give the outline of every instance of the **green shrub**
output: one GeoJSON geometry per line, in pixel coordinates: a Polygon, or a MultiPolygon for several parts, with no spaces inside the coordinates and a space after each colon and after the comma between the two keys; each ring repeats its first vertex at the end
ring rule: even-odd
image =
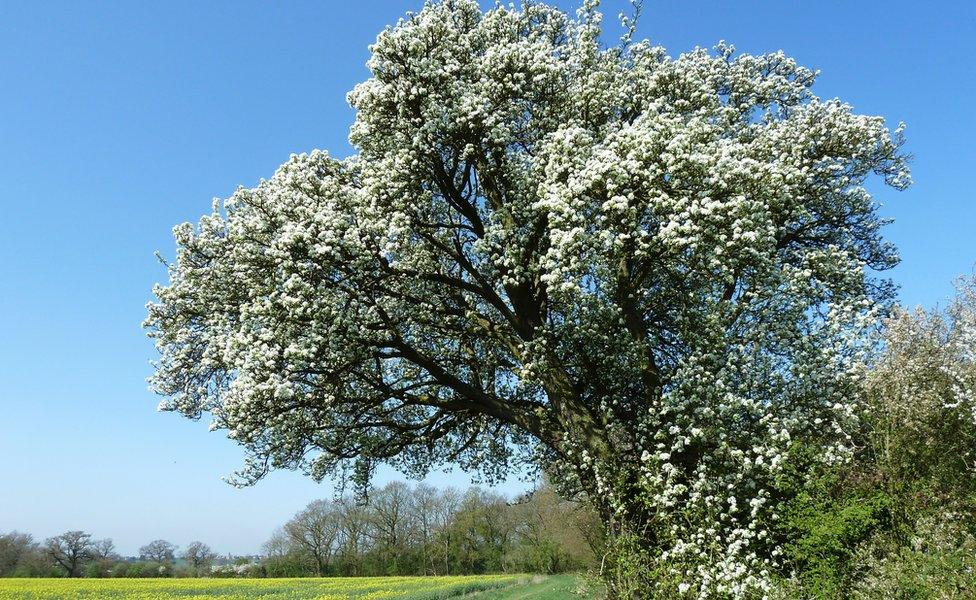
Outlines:
{"type": "Polygon", "coordinates": [[[908,545],[890,542],[890,540],[879,539],[864,547],[858,558],[859,566],[865,574],[856,585],[853,597],[859,600],[943,600],[955,598],[976,598],[976,538],[966,527],[968,519],[955,515],[942,515],[937,517],[924,517],[915,526],[916,534],[908,545]]]}
{"type": "Polygon", "coordinates": [[[883,492],[871,491],[866,494],[856,493],[839,498],[822,497],[806,492],[800,494],[787,504],[784,520],[789,540],[784,547],[784,555],[795,570],[795,576],[803,593],[813,598],[845,598],[856,575],[853,560],[858,548],[887,526],[892,502],[883,492]]]}

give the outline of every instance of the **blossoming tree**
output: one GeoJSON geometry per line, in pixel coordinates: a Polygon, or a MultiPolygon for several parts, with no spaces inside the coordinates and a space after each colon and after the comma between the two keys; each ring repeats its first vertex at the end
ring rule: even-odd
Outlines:
{"type": "Polygon", "coordinates": [[[862,185],[874,174],[898,189],[910,183],[897,132],[890,133],[881,118],[856,115],[848,105],[812,94],[815,74],[782,54],[738,55],[725,44],[671,58],[661,48],[632,40],[633,26],[615,47],[601,45],[601,15],[591,0],[574,17],[542,4],[482,11],[474,0],[447,0],[430,4],[378,35],[369,64],[372,76],[348,95],[357,115],[349,137],[359,153],[340,161],[320,151],[294,156],[254,189],[239,189],[199,222],[176,227],[177,255],[145,321],[161,355],[150,383],[165,398],[160,407],[195,418],[204,413],[250,452],[240,481],[252,482],[272,468],[302,468],[315,478],[353,474],[361,480],[380,462],[414,475],[448,462],[495,477],[527,463],[543,467],[568,490],[594,502],[613,535],[627,540],[658,577],[643,581],[644,593],[741,596],[763,589],[779,565],[777,544],[763,524],[777,518],[776,478],[797,440],[820,449],[824,461],[844,459],[856,410],[861,339],[890,290],[870,273],[894,265],[897,255],[881,238],[874,201],[862,185]]]}

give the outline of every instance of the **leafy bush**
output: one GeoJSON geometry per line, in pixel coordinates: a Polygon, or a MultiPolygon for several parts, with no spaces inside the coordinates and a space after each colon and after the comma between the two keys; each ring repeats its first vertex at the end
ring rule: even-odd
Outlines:
{"type": "Polygon", "coordinates": [[[879,532],[887,530],[890,526],[890,514],[893,500],[878,490],[857,490],[852,493],[840,494],[837,487],[821,481],[817,489],[803,492],[787,503],[783,520],[789,541],[784,546],[784,556],[793,569],[794,586],[807,598],[844,598],[856,576],[853,558],[858,548],[879,532]]]}
{"type": "Polygon", "coordinates": [[[857,584],[853,596],[859,600],[942,600],[952,598],[976,598],[976,538],[965,526],[966,519],[927,516],[916,525],[916,534],[909,545],[885,543],[882,539],[865,547],[858,559],[859,564],[866,573],[857,584]]]}
{"type": "Polygon", "coordinates": [[[787,499],[778,535],[782,536],[787,579],[778,591],[782,598],[940,599],[976,597],[976,479],[973,466],[976,461],[976,279],[962,280],[956,300],[943,312],[905,311],[897,308],[886,322],[882,342],[865,378],[865,406],[860,415],[861,429],[852,432],[857,450],[851,463],[828,466],[803,459],[803,448],[795,449],[800,459],[789,462],[794,470],[783,473],[781,494],[787,499]],[[798,484],[805,478],[796,468],[817,472],[805,486],[798,484]]]}

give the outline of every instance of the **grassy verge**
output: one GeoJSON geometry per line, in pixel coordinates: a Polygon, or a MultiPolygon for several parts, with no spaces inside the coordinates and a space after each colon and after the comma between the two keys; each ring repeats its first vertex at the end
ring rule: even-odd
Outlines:
{"type": "Polygon", "coordinates": [[[577,591],[580,587],[579,580],[575,575],[555,575],[553,576],[533,576],[519,581],[514,584],[478,592],[464,597],[465,600],[570,600],[574,599],[585,600],[597,600],[603,596],[597,590],[585,595],[577,595],[577,591]]]}

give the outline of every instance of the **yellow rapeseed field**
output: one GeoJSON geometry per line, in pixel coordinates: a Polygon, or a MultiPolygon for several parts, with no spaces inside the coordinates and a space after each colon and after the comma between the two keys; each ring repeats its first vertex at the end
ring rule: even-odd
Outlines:
{"type": "Polygon", "coordinates": [[[194,600],[367,600],[392,599],[415,600],[435,600],[474,591],[509,586],[517,583],[523,578],[513,575],[488,575],[482,576],[430,577],[312,578],[276,579],[0,579],[0,600],[92,600],[99,599],[122,600],[164,600],[174,598],[190,598],[194,600]]]}

